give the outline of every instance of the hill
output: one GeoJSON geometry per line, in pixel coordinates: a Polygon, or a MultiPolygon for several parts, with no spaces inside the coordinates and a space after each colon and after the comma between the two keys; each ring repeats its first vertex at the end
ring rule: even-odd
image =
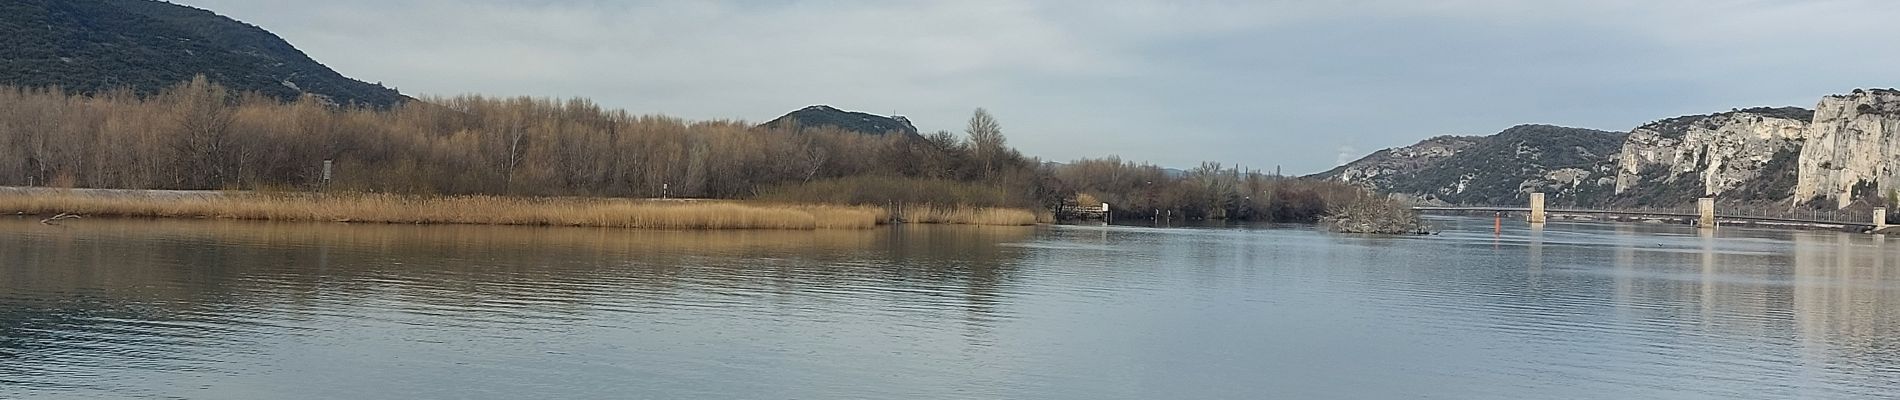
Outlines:
{"type": "Polygon", "coordinates": [[[1383,192],[1403,194],[1429,201],[1477,204],[1513,204],[1521,202],[1529,192],[1546,192],[1553,204],[1585,204],[1601,201],[1610,194],[1614,180],[1614,166],[1610,161],[1624,142],[1624,133],[1544,125],[1519,125],[1493,135],[1473,137],[1441,136],[1406,147],[1382,150],[1372,155],[1309,178],[1345,181],[1383,192]]]}
{"type": "Polygon", "coordinates": [[[152,0],[0,0],[0,30],[8,39],[0,42],[0,85],[28,87],[59,87],[84,94],[124,88],[146,95],[201,75],[230,88],[290,100],[309,93],[338,104],[358,104],[384,108],[406,99],[394,89],[350,79],[317,62],[281,38],[261,28],[196,8],[152,0]]]}
{"type": "Polygon", "coordinates": [[[901,116],[886,117],[860,112],[842,110],[825,105],[813,105],[789,113],[760,125],[766,128],[797,129],[806,128],[833,127],[847,131],[873,135],[896,133],[912,136],[919,135],[918,129],[907,119],[901,116]]]}
{"type": "Polygon", "coordinates": [[[1389,188],[1399,184],[1395,179],[1410,176],[1416,172],[1433,166],[1440,161],[1471,147],[1484,138],[1476,136],[1463,136],[1445,135],[1430,138],[1409,146],[1382,149],[1360,159],[1312,176],[1314,177],[1351,182],[1370,188],[1389,188]]]}

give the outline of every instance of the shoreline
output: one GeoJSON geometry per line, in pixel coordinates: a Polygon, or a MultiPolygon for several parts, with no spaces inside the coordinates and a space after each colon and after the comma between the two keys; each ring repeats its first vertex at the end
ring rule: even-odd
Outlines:
{"type": "Polygon", "coordinates": [[[170,218],[404,224],[442,224],[560,226],[676,230],[755,229],[778,230],[865,229],[898,222],[936,224],[1001,225],[1035,225],[1036,215],[1025,209],[911,206],[894,218],[892,211],[881,207],[819,204],[802,204],[733,200],[593,198],[579,197],[443,196],[352,193],[205,191],[109,189],[80,189],[0,187],[0,214],[51,216],[64,213],[90,217],[170,218]]]}

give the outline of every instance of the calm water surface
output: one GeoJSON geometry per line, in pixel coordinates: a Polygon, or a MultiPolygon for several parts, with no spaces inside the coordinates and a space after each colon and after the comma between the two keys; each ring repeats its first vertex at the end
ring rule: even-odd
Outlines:
{"type": "Polygon", "coordinates": [[[1725,228],[1710,234],[1678,226],[1552,224],[1538,231],[1520,225],[1494,237],[1490,220],[1443,219],[1444,236],[1379,238],[1330,235],[1304,227],[1173,229],[1065,226],[1032,228],[904,227],[856,232],[675,232],[468,226],[380,226],[202,221],[81,220],[53,228],[26,219],[0,218],[0,398],[370,399],[375,398],[955,398],[1150,399],[1284,398],[1573,399],[1896,398],[1900,391],[1900,243],[1866,235],[1725,228]]]}

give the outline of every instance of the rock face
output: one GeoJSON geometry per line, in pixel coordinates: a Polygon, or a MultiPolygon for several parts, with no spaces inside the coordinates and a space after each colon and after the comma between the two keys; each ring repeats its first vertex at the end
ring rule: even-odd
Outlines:
{"type": "Polygon", "coordinates": [[[1308,178],[1338,180],[1361,185],[1382,192],[1402,195],[1429,202],[1484,204],[1514,204],[1524,201],[1530,192],[1545,192],[1555,204],[1587,204],[1607,196],[1614,182],[1614,167],[1610,161],[1624,140],[1624,133],[1543,125],[1520,125],[1490,136],[1433,138],[1412,146],[1384,150],[1362,159],[1308,178]]]}
{"type": "Polygon", "coordinates": [[[1793,195],[1799,201],[1831,201],[1834,207],[1845,207],[1857,199],[1872,196],[1884,196],[1897,187],[1896,175],[1900,173],[1900,92],[1892,89],[1856,90],[1849,94],[1827,96],[1817,105],[1813,121],[1806,132],[1807,140],[1799,155],[1797,179],[1793,195]]]}
{"type": "Polygon", "coordinates": [[[1754,108],[1707,115],[1677,117],[1646,124],[1631,131],[1619,152],[1615,186],[1616,202],[1633,205],[1681,204],[1706,195],[1744,201],[1773,201],[1786,199],[1792,189],[1793,163],[1799,154],[1813,111],[1787,106],[1783,108],[1754,108]]]}

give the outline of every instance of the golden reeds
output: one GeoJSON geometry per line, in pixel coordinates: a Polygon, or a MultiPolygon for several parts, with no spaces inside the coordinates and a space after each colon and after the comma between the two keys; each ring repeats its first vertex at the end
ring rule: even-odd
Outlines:
{"type": "Polygon", "coordinates": [[[661,229],[864,229],[895,220],[913,223],[1021,226],[1037,224],[1040,216],[1028,210],[1004,208],[923,206],[907,206],[894,211],[879,207],[698,200],[691,201],[596,198],[550,198],[479,196],[420,196],[385,194],[350,194],[72,190],[0,190],[0,214],[56,215],[61,213],[109,217],[199,218],[284,221],[434,224],[534,225],[661,229]]]}
{"type": "Polygon", "coordinates": [[[100,196],[62,192],[0,194],[0,213],[45,215],[67,213],[91,216],[242,219],[253,220],[426,224],[540,225],[662,229],[862,229],[876,226],[888,217],[886,211],[872,207],[815,205],[752,204],[726,201],[660,201],[617,199],[541,198],[478,196],[409,196],[385,194],[288,194],[276,195],[237,193],[190,196],[100,196]]]}
{"type": "Polygon", "coordinates": [[[948,207],[928,205],[909,205],[897,210],[895,217],[902,221],[912,223],[943,224],[996,225],[1014,226],[1033,225],[1038,222],[1038,215],[1027,210],[1008,208],[974,207],[948,207]]]}

